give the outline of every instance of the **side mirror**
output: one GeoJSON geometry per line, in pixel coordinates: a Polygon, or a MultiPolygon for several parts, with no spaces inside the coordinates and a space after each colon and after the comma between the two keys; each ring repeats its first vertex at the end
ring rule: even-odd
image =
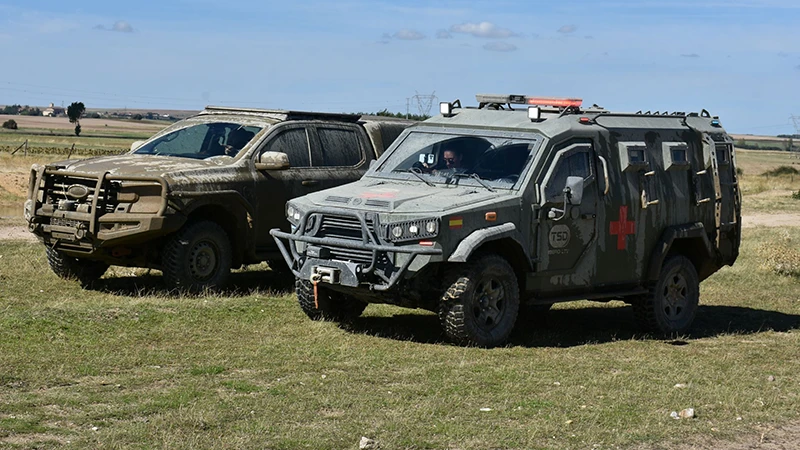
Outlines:
{"type": "Polygon", "coordinates": [[[143,145],[145,141],[143,140],[137,140],[132,143],[130,147],[131,151],[133,151],[137,149],[143,145]]]}
{"type": "Polygon", "coordinates": [[[261,154],[259,161],[255,163],[255,168],[258,170],[281,170],[288,169],[290,165],[288,157],[284,152],[274,152],[268,151],[261,154]]]}
{"type": "Polygon", "coordinates": [[[568,176],[566,182],[564,190],[566,203],[573,205],[580,205],[582,201],[583,190],[584,186],[584,181],[582,177],[568,176]]]}

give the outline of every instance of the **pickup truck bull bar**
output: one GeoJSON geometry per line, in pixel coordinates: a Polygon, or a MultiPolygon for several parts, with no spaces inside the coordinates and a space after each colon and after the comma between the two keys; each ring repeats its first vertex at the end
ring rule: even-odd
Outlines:
{"type": "MultiPolygon", "coordinates": [[[[370,289],[377,291],[387,291],[397,284],[399,280],[417,256],[424,255],[442,255],[442,249],[424,247],[420,246],[397,246],[386,243],[380,236],[380,230],[376,233],[371,232],[364,212],[349,211],[331,208],[317,208],[304,213],[296,229],[291,233],[284,232],[279,229],[273,229],[269,232],[274,238],[283,257],[294,275],[301,279],[306,278],[303,268],[310,258],[298,252],[295,243],[300,242],[313,245],[322,245],[329,248],[339,248],[371,251],[371,262],[359,271],[359,277],[373,274],[382,279],[384,283],[370,283],[370,289]],[[308,236],[304,234],[311,216],[321,219],[326,216],[357,218],[361,229],[361,240],[354,240],[330,237],[308,236]],[[387,277],[375,269],[381,252],[391,256],[398,253],[411,255],[400,268],[387,277]],[[288,250],[284,240],[289,243],[288,250]]],[[[326,261],[323,259],[312,259],[316,261],[326,261]]]]}
{"type": "MultiPolygon", "coordinates": [[[[114,175],[107,171],[95,175],[81,172],[73,172],[45,166],[34,166],[31,170],[31,175],[29,179],[28,198],[31,202],[31,217],[27,218],[32,232],[36,224],[36,217],[44,217],[49,218],[56,217],[87,222],[89,227],[88,231],[90,236],[96,236],[96,231],[98,220],[98,203],[104,182],[109,181],[153,182],[161,185],[161,203],[156,216],[164,216],[168,203],[168,187],[166,181],[160,177],[114,175]],[[88,182],[95,181],[91,197],[91,208],[88,213],[73,211],[64,211],[56,210],[51,213],[42,210],[39,198],[39,192],[43,190],[42,181],[49,175],[75,178],[87,181],[87,187],[91,187],[88,182]]],[[[44,231],[50,231],[73,232],[72,228],[53,225],[43,225],[44,231]]],[[[42,197],[43,202],[46,198],[46,193],[42,197]]]]}

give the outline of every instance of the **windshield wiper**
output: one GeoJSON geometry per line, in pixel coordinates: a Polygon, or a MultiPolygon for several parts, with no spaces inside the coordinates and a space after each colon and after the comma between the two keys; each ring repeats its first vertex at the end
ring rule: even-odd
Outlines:
{"type": "Polygon", "coordinates": [[[471,174],[463,173],[456,173],[452,175],[457,178],[470,178],[475,180],[484,187],[491,192],[497,192],[483,180],[475,173],[469,173],[471,174]]]}
{"type": "Polygon", "coordinates": [[[412,168],[407,169],[406,172],[414,174],[415,176],[428,185],[435,188],[435,184],[425,179],[422,175],[421,171],[417,168],[412,167],[412,168]]]}

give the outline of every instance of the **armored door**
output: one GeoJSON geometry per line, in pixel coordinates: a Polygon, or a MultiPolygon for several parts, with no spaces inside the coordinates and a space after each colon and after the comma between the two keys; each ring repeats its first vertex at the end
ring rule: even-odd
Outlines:
{"type": "Polygon", "coordinates": [[[598,200],[598,186],[595,168],[595,151],[591,142],[575,142],[563,146],[556,154],[548,169],[543,174],[539,184],[541,205],[539,216],[537,282],[539,291],[544,293],[551,292],[565,293],[572,290],[579,291],[591,285],[594,276],[595,256],[594,246],[597,232],[596,228],[598,200]],[[565,192],[570,177],[576,177],[583,180],[581,199],[576,199],[577,192],[565,192]]]}

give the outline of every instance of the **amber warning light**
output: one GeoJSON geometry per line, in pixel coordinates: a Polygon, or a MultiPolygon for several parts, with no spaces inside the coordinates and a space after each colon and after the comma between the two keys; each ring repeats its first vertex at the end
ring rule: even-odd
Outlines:
{"type": "Polygon", "coordinates": [[[475,96],[479,103],[483,105],[496,103],[501,104],[524,104],[540,106],[547,106],[565,108],[573,107],[577,108],[582,105],[582,99],[576,98],[540,97],[536,97],[520,95],[507,95],[485,94],[479,94],[475,96]]]}
{"type": "Polygon", "coordinates": [[[532,97],[527,99],[527,103],[530,105],[550,106],[559,107],[580,107],[582,103],[582,99],[572,98],[562,98],[540,97],[532,97]]]}

